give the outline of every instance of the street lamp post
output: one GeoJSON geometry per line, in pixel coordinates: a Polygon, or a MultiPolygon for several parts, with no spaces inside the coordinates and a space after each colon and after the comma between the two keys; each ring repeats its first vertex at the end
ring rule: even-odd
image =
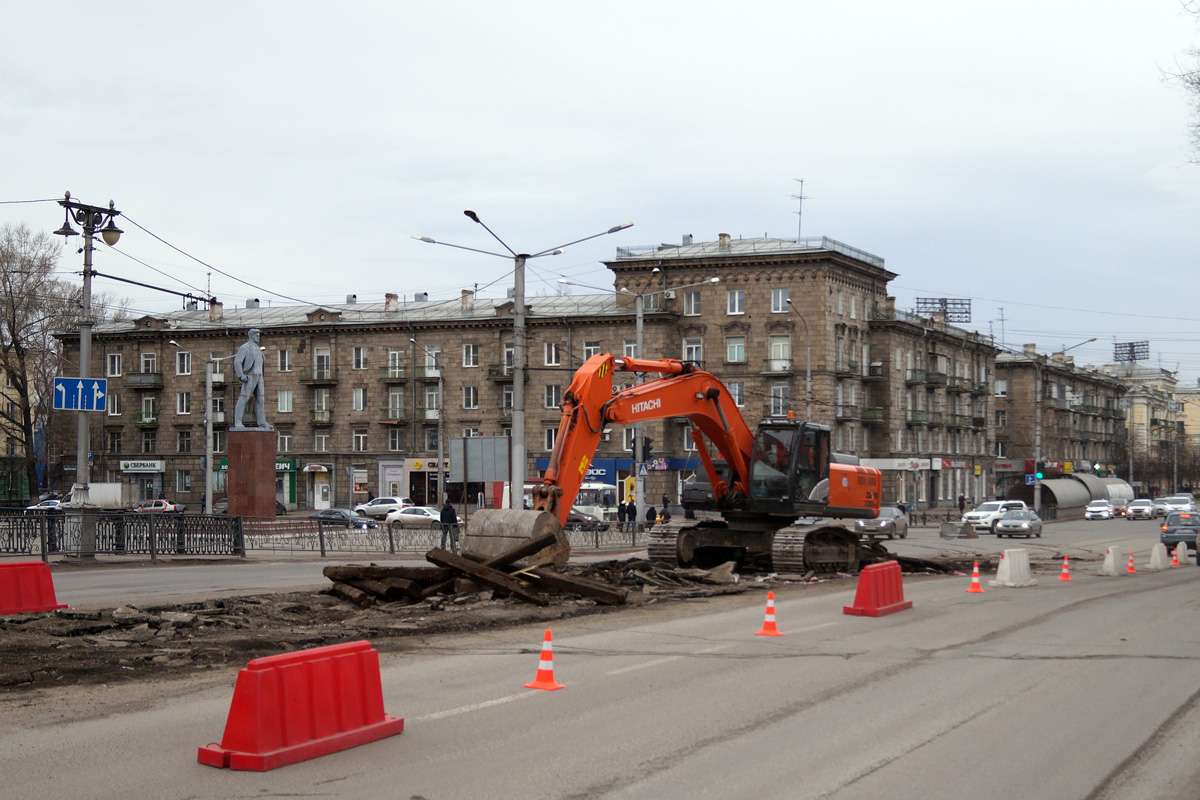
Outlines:
{"type": "MultiPolygon", "coordinates": [[[[652,291],[633,293],[623,286],[618,292],[635,297],[635,312],[636,358],[644,358],[643,346],[644,330],[644,298],[698,286],[719,283],[721,278],[715,276],[710,279],[674,287],[666,287],[652,291]]],[[[648,507],[645,490],[645,478],[641,474],[644,461],[643,423],[639,420],[634,422],[634,451],[635,501],[648,507]]],[[[558,283],[605,291],[609,290],[559,278],[558,283]]],[[[656,267],[654,273],[659,271],[656,267]]]]}
{"type": "Polygon", "coordinates": [[[205,478],[204,511],[205,515],[211,515],[213,507],[213,471],[214,439],[212,411],[213,401],[213,373],[215,368],[220,361],[229,359],[235,356],[227,356],[203,359],[174,340],[170,340],[169,344],[199,360],[203,360],[205,364],[205,478]]]}
{"type": "Polygon", "coordinates": [[[525,365],[525,265],[529,259],[560,254],[564,248],[601,236],[618,232],[633,226],[631,221],[614,226],[603,232],[578,239],[556,247],[529,254],[516,252],[487,226],[472,209],[465,209],[464,214],[473,221],[479,224],[507,250],[508,254],[494,252],[438,241],[426,236],[414,234],[412,238],[427,243],[436,244],[513,260],[514,267],[513,386],[513,407],[512,416],[509,507],[515,507],[515,496],[522,491],[526,469],[525,408],[524,395],[525,365]]]}
{"type": "Polygon", "coordinates": [[[438,373],[438,434],[437,503],[439,507],[443,505],[445,496],[444,489],[444,476],[447,471],[443,462],[444,444],[444,410],[445,406],[443,370],[441,364],[440,352],[435,355],[416,342],[415,338],[410,338],[410,342],[424,353],[427,357],[433,361],[438,373]]]}
{"type": "MultiPolygon", "coordinates": [[[[1043,357],[1035,355],[1033,360],[1035,373],[1034,389],[1035,397],[1034,466],[1036,472],[1038,463],[1043,460],[1043,417],[1044,397],[1042,372],[1043,366],[1042,361],[1043,357]]],[[[1033,493],[1034,511],[1040,514],[1042,507],[1042,481],[1035,476],[1033,493]]],[[[1096,340],[1096,336],[1062,349],[1051,354],[1051,358],[1096,340]]]]}
{"type": "Polygon", "coordinates": [[[789,308],[801,321],[804,327],[806,343],[806,419],[812,421],[811,406],[812,394],[811,371],[811,339],[805,318],[799,312],[795,307],[792,300],[789,296],[786,301],[789,308]]]}
{"type": "MultiPolygon", "coordinates": [[[[92,330],[93,326],[91,307],[92,253],[94,248],[94,235],[98,228],[105,243],[112,247],[117,243],[122,233],[113,220],[122,213],[116,210],[111,200],[107,209],[73,201],[68,191],[63,200],[57,202],[65,209],[64,225],[54,233],[68,237],[78,234],[69,224],[72,217],[83,229],[84,243],[82,248],[84,256],[83,285],[81,305],[79,378],[90,379],[92,330]]],[[[90,463],[88,457],[90,449],[90,420],[86,411],[80,411],[78,417],[76,469],[76,481],[72,490],[72,506],[79,507],[89,505],[90,463]]]]}

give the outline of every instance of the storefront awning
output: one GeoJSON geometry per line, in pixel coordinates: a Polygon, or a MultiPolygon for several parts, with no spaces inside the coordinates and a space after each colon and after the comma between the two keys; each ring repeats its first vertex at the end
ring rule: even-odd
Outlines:
{"type": "Polygon", "coordinates": [[[330,471],[327,466],[320,464],[308,464],[304,466],[302,471],[306,473],[326,473],[330,471]]]}

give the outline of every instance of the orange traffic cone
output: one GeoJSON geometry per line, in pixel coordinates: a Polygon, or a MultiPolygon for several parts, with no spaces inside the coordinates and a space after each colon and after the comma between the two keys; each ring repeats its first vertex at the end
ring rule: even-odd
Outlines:
{"type": "Polygon", "coordinates": [[[980,576],[978,563],[977,560],[974,564],[971,583],[967,591],[969,593],[985,593],[980,581],[980,576]]]}
{"type": "Polygon", "coordinates": [[[785,635],[778,631],[776,624],[774,600],[774,594],[771,590],[768,595],[763,628],[754,635],[771,636],[782,636],[785,635]]]}
{"type": "Polygon", "coordinates": [[[1058,580],[1061,581],[1072,581],[1069,570],[1068,556],[1064,556],[1062,567],[1062,571],[1058,580]]]}
{"type": "Polygon", "coordinates": [[[525,688],[531,688],[549,691],[565,688],[562,684],[557,683],[554,677],[552,635],[550,630],[546,630],[544,637],[544,642],[539,661],[539,665],[534,681],[524,684],[525,688]]]}
{"type": "Polygon", "coordinates": [[[1136,571],[1134,563],[1134,557],[1132,551],[1129,555],[1129,559],[1127,567],[1127,574],[1136,574],[1136,571]]]}
{"type": "Polygon", "coordinates": [[[1169,566],[1176,566],[1180,565],[1178,559],[1178,552],[1173,550],[1172,553],[1172,560],[1169,566]]]}

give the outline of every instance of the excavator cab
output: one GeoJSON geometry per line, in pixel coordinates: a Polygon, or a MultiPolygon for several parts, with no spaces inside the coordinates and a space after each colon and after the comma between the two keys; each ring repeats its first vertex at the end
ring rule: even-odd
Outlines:
{"type": "Polygon", "coordinates": [[[830,428],[824,425],[790,419],[764,420],[758,427],[749,468],[749,489],[748,508],[754,512],[790,516],[807,513],[819,513],[826,506],[830,456],[830,428]]]}

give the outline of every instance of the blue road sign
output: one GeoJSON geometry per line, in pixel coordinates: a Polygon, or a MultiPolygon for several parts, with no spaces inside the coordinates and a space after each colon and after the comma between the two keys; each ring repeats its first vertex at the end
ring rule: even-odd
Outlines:
{"type": "Polygon", "coordinates": [[[63,410],[92,411],[106,411],[107,383],[106,379],[55,377],[54,382],[54,409],[63,410]]]}
{"type": "Polygon", "coordinates": [[[1037,481],[1035,474],[1027,474],[1023,477],[1025,477],[1025,485],[1035,485],[1037,481]]]}

